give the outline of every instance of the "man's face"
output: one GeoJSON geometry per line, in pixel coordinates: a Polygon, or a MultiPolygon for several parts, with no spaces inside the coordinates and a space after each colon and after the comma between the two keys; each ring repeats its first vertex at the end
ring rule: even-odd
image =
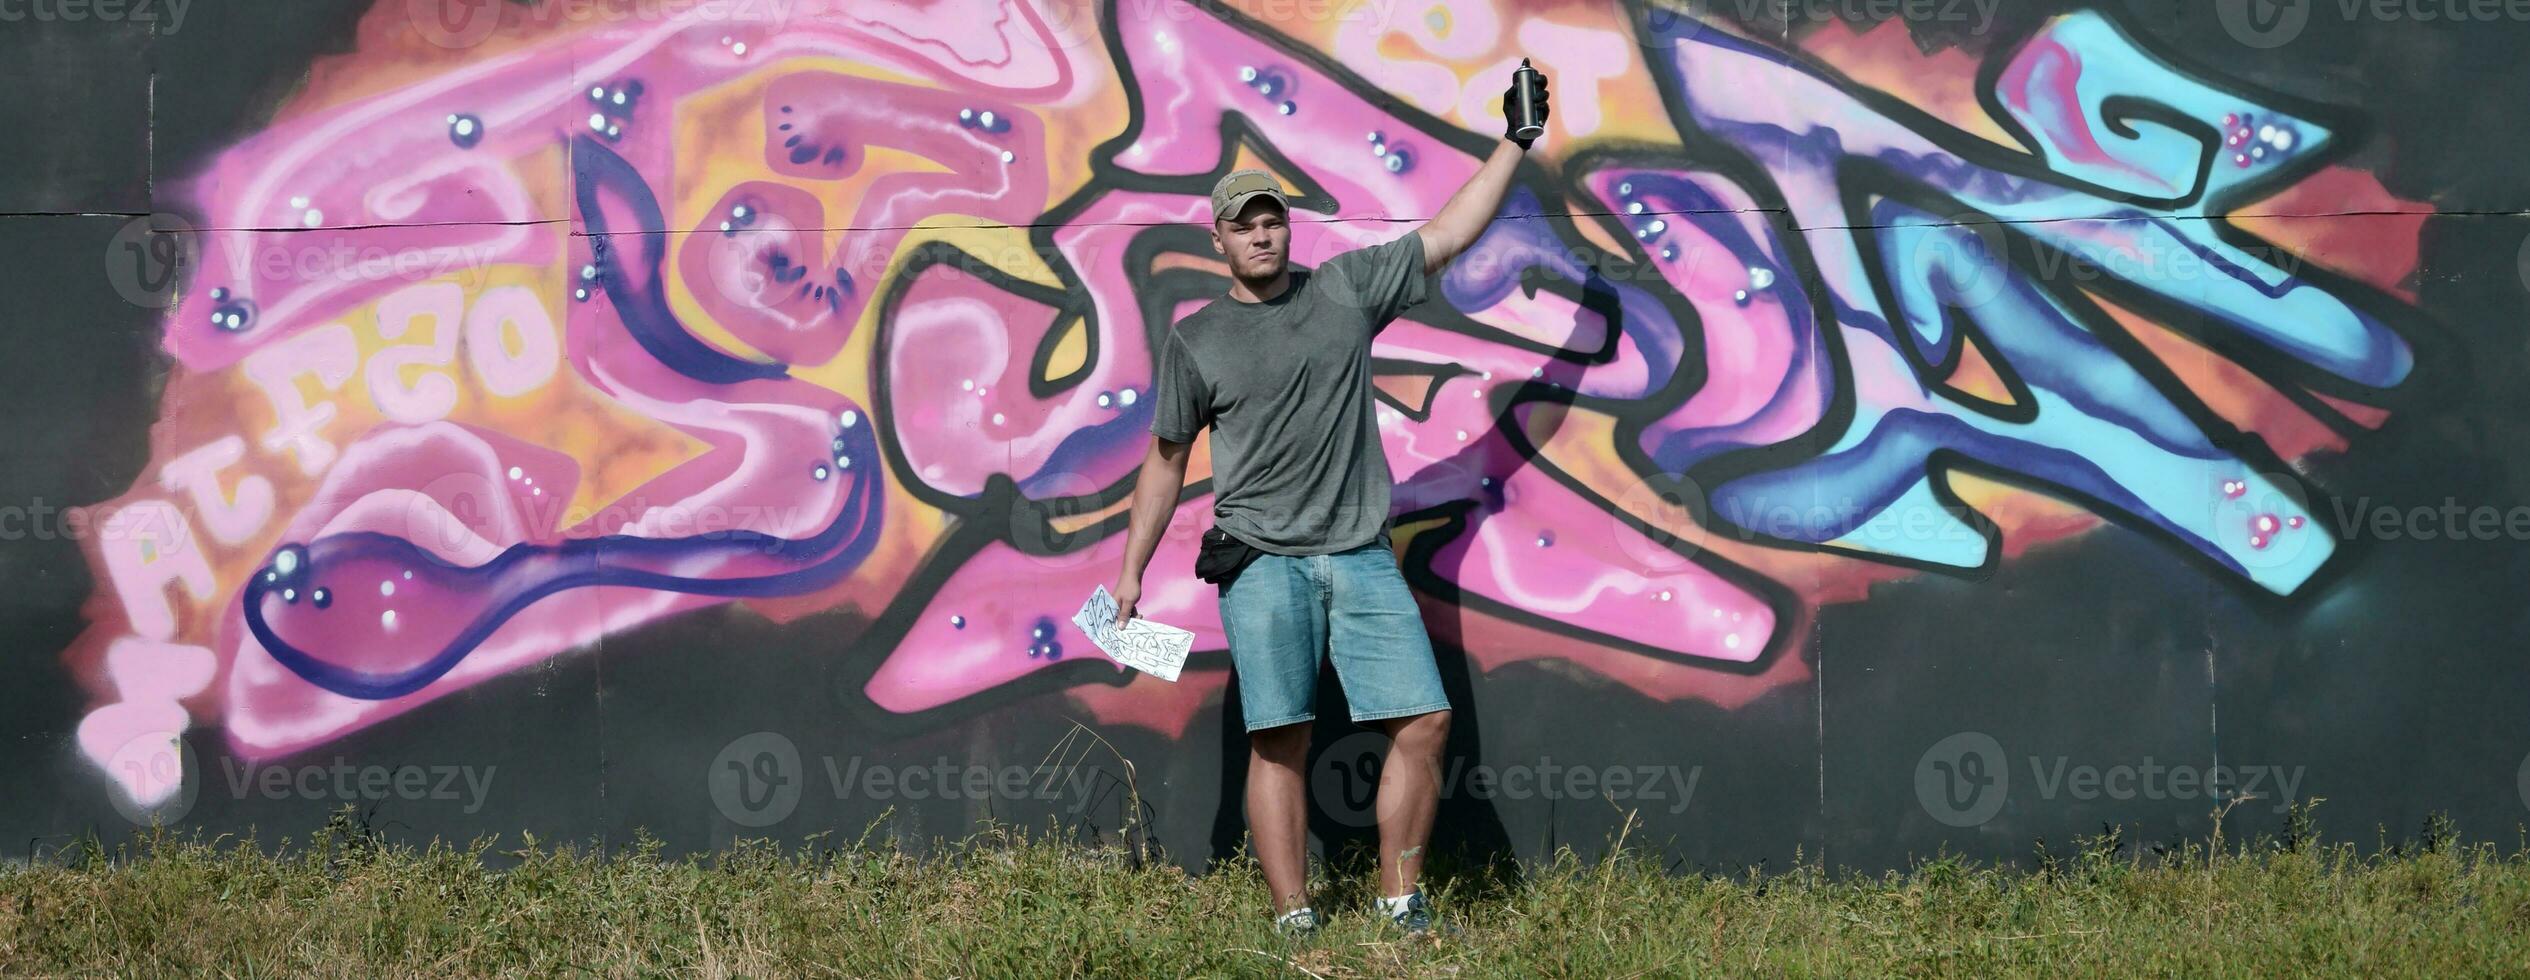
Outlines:
{"type": "Polygon", "coordinates": [[[1235,278],[1257,283],[1272,279],[1286,268],[1289,255],[1290,230],[1285,211],[1268,199],[1251,200],[1232,218],[1215,220],[1212,236],[1214,248],[1225,258],[1235,278]]]}

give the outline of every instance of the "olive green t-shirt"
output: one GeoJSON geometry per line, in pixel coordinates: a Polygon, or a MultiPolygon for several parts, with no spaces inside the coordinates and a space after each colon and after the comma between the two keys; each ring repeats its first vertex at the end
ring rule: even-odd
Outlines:
{"type": "Polygon", "coordinates": [[[1293,270],[1291,285],[1273,299],[1251,304],[1223,296],[1175,324],[1159,350],[1150,432],[1167,441],[1190,442],[1207,426],[1211,427],[1215,525],[1265,552],[1288,555],[1327,554],[1387,539],[1392,479],[1378,429],[1370,354],[1371,339],[1404,309],[1424,299],[1429,289],[1420,234],[1409,233],[1393,241],[1340,254],[1311,271],[1293,270]]]}

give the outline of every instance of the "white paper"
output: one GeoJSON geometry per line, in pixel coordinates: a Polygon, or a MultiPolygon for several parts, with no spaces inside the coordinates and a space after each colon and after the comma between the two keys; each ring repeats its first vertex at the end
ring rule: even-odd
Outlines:
{"type": "Polygon", "coordinates": [[[1103,653],[1119,663],[1174,683],[1190,653],[1194,637],[1191,631],[1135,617],[1120,629],[1114,625],[1119,606],[1115,598],[1101,583],[1073,620],[1103,653]]]}

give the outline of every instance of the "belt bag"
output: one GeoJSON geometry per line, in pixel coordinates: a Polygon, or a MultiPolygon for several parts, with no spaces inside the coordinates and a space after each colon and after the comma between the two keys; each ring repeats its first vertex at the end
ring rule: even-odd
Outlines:
{"type": "Polygon", "coordinates": [[[1261,551],[1215,527],[1204,532],[1195,564],[1195,575],[1203,581],[1226,587],[1237,574],[1260,555],[1261,551]]]}

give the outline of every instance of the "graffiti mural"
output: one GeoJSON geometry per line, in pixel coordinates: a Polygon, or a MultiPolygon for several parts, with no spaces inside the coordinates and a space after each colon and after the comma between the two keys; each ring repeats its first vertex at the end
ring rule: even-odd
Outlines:
{"type": "Polygon", "coordinates": [[[2352,448],[2410,394],[2413,227],[2307,260],[2326,223],[2280,221],[2251,206],[2299,195],[2388,203],[2380,184],[2338,163],[2352,118],[2158,55],[2110,15],[2075,11],[1992,53],[1922,55],[1893,26],[1772,40],[1647,4],[1358,3],[1296,25],[1185,0],[702,3],[669,15],[564,21],[524,4],[382,3],[277,118],[182,185],[200,254],[163,329],[170,370],[146,470],[87,547],[99,586],[87,632],[61,655],[89,689],[80,753],[143,805],[178,791],[177,736],[211,730],[247,759],[295,754],[661,619],[731,602],[778,623],[840,610],[861,632],[832,639],[834,655],[879,662],[859,696],[872,710],[945,723],[998,697],[1066,698],[1100,718],[1176,737],[1227,683],[1214,600],[1186,571],[1210,506],[1203,454],[1148,582],[1142,613],[1196,631],[1201,652],[1180,685],[1127,676],[1058,623],[1120,565],[1131,484],[1146,447],[1154,338],[1226,284],[1200,229],[1212,179],[1235,166],[1268,166],[1294,191],[1299,263],[1392,238],[1436,211],[1486,152],[1500,79],[1524,56],[1557,78],[1555,127],[1493,227],[1374,348],[1403,561],[1438,637],[1480,671],[1553,660],[1659,699],[1732,708],[1812,676],[1804,630],[1822,605],[1867,601],[1873,583],[1937,574],[1974,581],[2010,558],[2078,535],[2136,535],[2269,601],[2290,601],[2343,561],[2293,460],[2352,448]],[[311,232],[355,247],[305,263],[311,232]]]}

